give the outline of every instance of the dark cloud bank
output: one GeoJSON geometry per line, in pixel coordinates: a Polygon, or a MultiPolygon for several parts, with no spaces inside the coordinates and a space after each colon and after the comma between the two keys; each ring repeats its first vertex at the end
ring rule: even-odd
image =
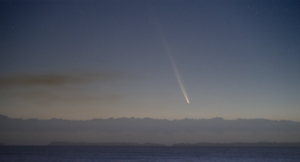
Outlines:
{"type": "Polygon", "coordinates": [[[123,118],[95,119],[82,121],[76,120],[52,119],[47,120],[29,119],[13,119],[3,115],[0,115],[0,131],[10,132],[14,131],[47,132],[53,132],[57,131],[62,132],[70,132],[91,131],[110,132],[114,133],[123,132],[132,132],[155,133],[165,133],[188,132],[190,133],[203,131],[217,133],[221,133],[229,131],[242,131],[259,132],[268,131],[291,132],[296,132],[300,131],[300,122],[289,121],[285,120],[280,121],[263,119],[247,119],[225,120],[223,118],[201,119],[165,120],[167,119],[135,118],[123,118]]]}
{"type": "Polygon", "coordinates": [[[280,121],[263,119],[247,119],[225,120],[221,118],[203,119],[192,119],[172,120],[144,118],[123,118],[95,119],[82,121],[78,120],[51,119],[47,120],[31,119],[14,119],[0,114],[0,142],[9,145],[46,145],[54,141],[98,143],[105,142],[116,142],[137,143],[141,144],[146,143],[156,143],[168,145],[172,145],[178,143],[197,143],[201,142],[218,143],[243,142],[300,142],[300,122],[289,121],[285,120],[280,121]]]}
{"type": "Polygon", "coordinates": [[[117,73],[108,72],[104,73],[94,73],[72,74],[74,75],[68,74],[58,73],[36,74],[18,74],[6,76],[0,76],[0,88],[14,87],[18,86],[19,87],[26,87],[43,86],[52,87],[68,85],[72,85],[85,84],[95,80],[106,81],[110,81],[120,75],[120,73],[117,73]]]}

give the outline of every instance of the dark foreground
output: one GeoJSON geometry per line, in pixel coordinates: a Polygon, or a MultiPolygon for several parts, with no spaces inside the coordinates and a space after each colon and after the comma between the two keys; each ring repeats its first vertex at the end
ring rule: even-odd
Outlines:
{"type": "Polygon", "coordinates": [[[9,162],[13,161],[18,162],[48,162],[52,161],[67,162],[71,161],[75,162],[118,161],[148,161],[157,162],[161,161],[166,162],[170,161],[175,162],[189,162],[193,161],[214,162],[275,162],[300,162],[300,147],[154,147],[156,146],[148,147],[133,147],[121,146],[117,147],[111,146],[107,147],[91,146],[0,146],[0,162],[9,162]]]}

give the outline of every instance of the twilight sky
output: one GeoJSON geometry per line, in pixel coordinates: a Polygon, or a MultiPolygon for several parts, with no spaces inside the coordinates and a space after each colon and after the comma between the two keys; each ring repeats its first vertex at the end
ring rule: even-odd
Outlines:
{"type": "Polygon", "coordinates": [[[244,119],[262,118],[276,120],[286,119],[300,122],[300,1],[264,1],[204,1],[42,1],[0,1],[0,114],[13,118],[34,118],[43,119],[58,118],[84,120],[96,118],[127,117],[164,119],[205,118],[221,117],[227,119],[246,118],[244,119]],[[187,102],[182,90],[185,90],[190,103],[187,102]]]}

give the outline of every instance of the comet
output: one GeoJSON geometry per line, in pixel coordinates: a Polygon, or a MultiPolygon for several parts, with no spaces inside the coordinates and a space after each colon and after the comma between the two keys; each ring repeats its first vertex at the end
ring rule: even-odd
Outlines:
{"type": "Polygon", "coordinates": [[[165,48],[169,59],[171,64],[172,68],[177,80],[183,94],[188,104],[190,103],[190,102],[187,95],[185,88],[180,75],[177,68],[175,61],[173,57],[170,49],[168,44],[166,40],[163,32],[159,26],[158,25],[159,32],[160,30],[160,35],[165,48]]]}

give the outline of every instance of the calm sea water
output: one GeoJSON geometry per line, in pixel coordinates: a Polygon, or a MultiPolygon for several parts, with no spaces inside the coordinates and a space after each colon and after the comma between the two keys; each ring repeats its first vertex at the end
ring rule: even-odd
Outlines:
{"type": "Polygon", "coordinates": [[[123,161],[166,162],[192,162],[196,161],[203,162],[300,162],[300,148],[269,147],[100,147],[86,146],[88,147],[80,146],[76,147],[60,146],[2,146],[0,149],[0,161],[3,162],[53,162],[96,162],[100,161],[107,162],[123,161]]]}

